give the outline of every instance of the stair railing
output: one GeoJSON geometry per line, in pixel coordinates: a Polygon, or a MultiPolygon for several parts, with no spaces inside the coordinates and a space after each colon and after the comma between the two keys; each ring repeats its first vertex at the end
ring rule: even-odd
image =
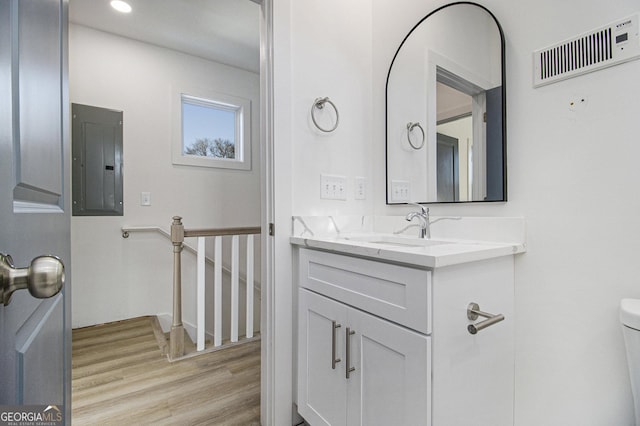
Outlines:
{"type": "MultiPolygon", "coordinates": [[[[196,309],[197,333],[196,351],[204,351],[205,333],[205,245],[205,237],[213,237],[232,236],[231,271],[231,319],[230,340],[232,344],[238,342],[239,290],[239,235],[247,235],[246,308],[246,323],[245,338],[253,338],[253,236],[261,234],[261,227],[243,227],[200,229],[185,229],[180,216],[174,216],[171,228],[171,239],[173,246],[174,260],[173,283],[173,316],[171,329],[169,335],[169,358],[173,360],[182,357],[184,353],[184,327],[182,321],[182,308],[181,255],[184,245],[184,239],[190,237],[197,237],[197,305],[196,309]]],[[[222,343],[222,253],[221,238],[214,238],[214,347],[220,347],[222,343]]]]}

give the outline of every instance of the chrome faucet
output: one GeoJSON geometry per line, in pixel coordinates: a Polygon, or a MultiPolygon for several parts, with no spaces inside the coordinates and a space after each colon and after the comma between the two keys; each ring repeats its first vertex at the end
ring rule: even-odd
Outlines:
{"type": "Polygon", "coordinates": [[[419,204],[415,203],[408,203],[408,204],[416,206],[422,209],[418,212],[411,212],[404,218],[408,221],[412,221],[414,218],[418,218],[420,225],[420,230],[419,237],[423,239],[431,239],[429,212],[429,209],[419,204]]]}

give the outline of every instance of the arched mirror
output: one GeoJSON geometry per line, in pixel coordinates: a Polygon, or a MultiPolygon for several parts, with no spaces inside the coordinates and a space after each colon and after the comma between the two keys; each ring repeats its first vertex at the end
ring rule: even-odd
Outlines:
{"type": "Polygon", "coordinates": [[[387,77],[386,94],[386,156],[387,204],[399,204],[412,201],[421,203],[506,201],[506,137],[504,35],[495,17],[485,7],[469,2],[458,2],[441,7],[420,20],[409,32],[396,52],[387,77]]]}

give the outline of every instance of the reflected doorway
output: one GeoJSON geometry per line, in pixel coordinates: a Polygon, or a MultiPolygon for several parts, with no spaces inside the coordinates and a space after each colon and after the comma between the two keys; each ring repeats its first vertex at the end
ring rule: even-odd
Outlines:
{"type": "Polygon", "coordinates": [[[437,113],[437,153],[437,202],[469,201],[473,199],[473,118],[472,109],[473,97],[455,88],[438,81],[436,85],[437,113]]]}

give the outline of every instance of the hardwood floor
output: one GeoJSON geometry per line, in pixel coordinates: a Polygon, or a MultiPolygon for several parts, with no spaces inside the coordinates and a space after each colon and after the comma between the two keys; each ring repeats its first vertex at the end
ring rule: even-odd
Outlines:
{"type": "Polygon", "coordinates": [[[162,355],[152,328],[153,317],[143,317],[124,321],[73,330],[72,375],[72,425],[78,425],[260,425],[260,340],[172,363],[162,355]]]}

